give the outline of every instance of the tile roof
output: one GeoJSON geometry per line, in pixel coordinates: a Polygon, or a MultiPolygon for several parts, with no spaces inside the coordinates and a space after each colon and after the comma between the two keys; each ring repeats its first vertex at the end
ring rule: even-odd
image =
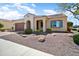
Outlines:
{"type": "Polygon", "coordinates": [[[53,15],[49,15],[46,17],[50,18],[59,17],[66,17],[66,15],[64,14],[57,14],[53,15]]]}
{"type": "Polygon", "coordinates": [[[65,17],[63,16],[67,17],[66,16],[65,14],[57,14],[53,15],[47,15],[39,16],[34,16],[39,18],[40,17],[46,17],[50,18],[59,17],[65,17]]]}

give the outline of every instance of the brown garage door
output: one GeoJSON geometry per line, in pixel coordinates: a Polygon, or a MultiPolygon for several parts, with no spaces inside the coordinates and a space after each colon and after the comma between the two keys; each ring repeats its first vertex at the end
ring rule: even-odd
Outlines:
{"type": "Polygon", "coordinates": [[[15,23],[15,31],[23,31],[24,29],[24,23],[15,23]]]}

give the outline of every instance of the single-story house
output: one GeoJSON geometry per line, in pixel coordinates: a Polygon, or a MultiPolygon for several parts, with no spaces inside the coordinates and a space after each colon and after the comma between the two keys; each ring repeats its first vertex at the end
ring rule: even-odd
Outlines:
{"type": "Polygon", "coordinates": [[[23,19],[15,20],[9,20],[11,21],[7,20],[6,21],[4,20],[5,21],[0,20],[0,22],[4,24],[4,28],[5,27],[9,28],[7,27],[12,28],[13,27],[15,31],[22,31],[28,28],[31,28],[33,31],[42,30],[45,32],[47,28],[51,28],[53,32],[54,31],[67,31],[67,16],[63,14],[50,15],[46,16],[37,16],[33,14],[29,13],[25,15],[23,19]]]}

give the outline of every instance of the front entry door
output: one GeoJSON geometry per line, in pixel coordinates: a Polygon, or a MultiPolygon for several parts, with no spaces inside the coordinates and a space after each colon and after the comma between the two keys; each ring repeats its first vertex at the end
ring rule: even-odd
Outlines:
{"type": "Polygon", "coordinates": [[[43,21],[42,20],[38,20],[37,23],[37,30],[43,30],[43,21]]]}

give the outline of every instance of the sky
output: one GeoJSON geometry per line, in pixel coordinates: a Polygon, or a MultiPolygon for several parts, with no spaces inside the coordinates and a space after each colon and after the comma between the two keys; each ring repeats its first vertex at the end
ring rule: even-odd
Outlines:
{"type": "Polygon", "coordinates": [[[23,18],[25,14],[30,13],[37,15],[40,15],[38,16],[43,15],[51,15],[63,13],[64,14],[67,16],[67,20],[73,22],[75,26],[76,25],[79,25],[79,21],[73,17],[73,16],[70,12],[66,11],[68,12],[61,11],[61,9],[58,4],[52,3],[0,3],[0,19],[3,19],[14,20],[23,18]]]}

